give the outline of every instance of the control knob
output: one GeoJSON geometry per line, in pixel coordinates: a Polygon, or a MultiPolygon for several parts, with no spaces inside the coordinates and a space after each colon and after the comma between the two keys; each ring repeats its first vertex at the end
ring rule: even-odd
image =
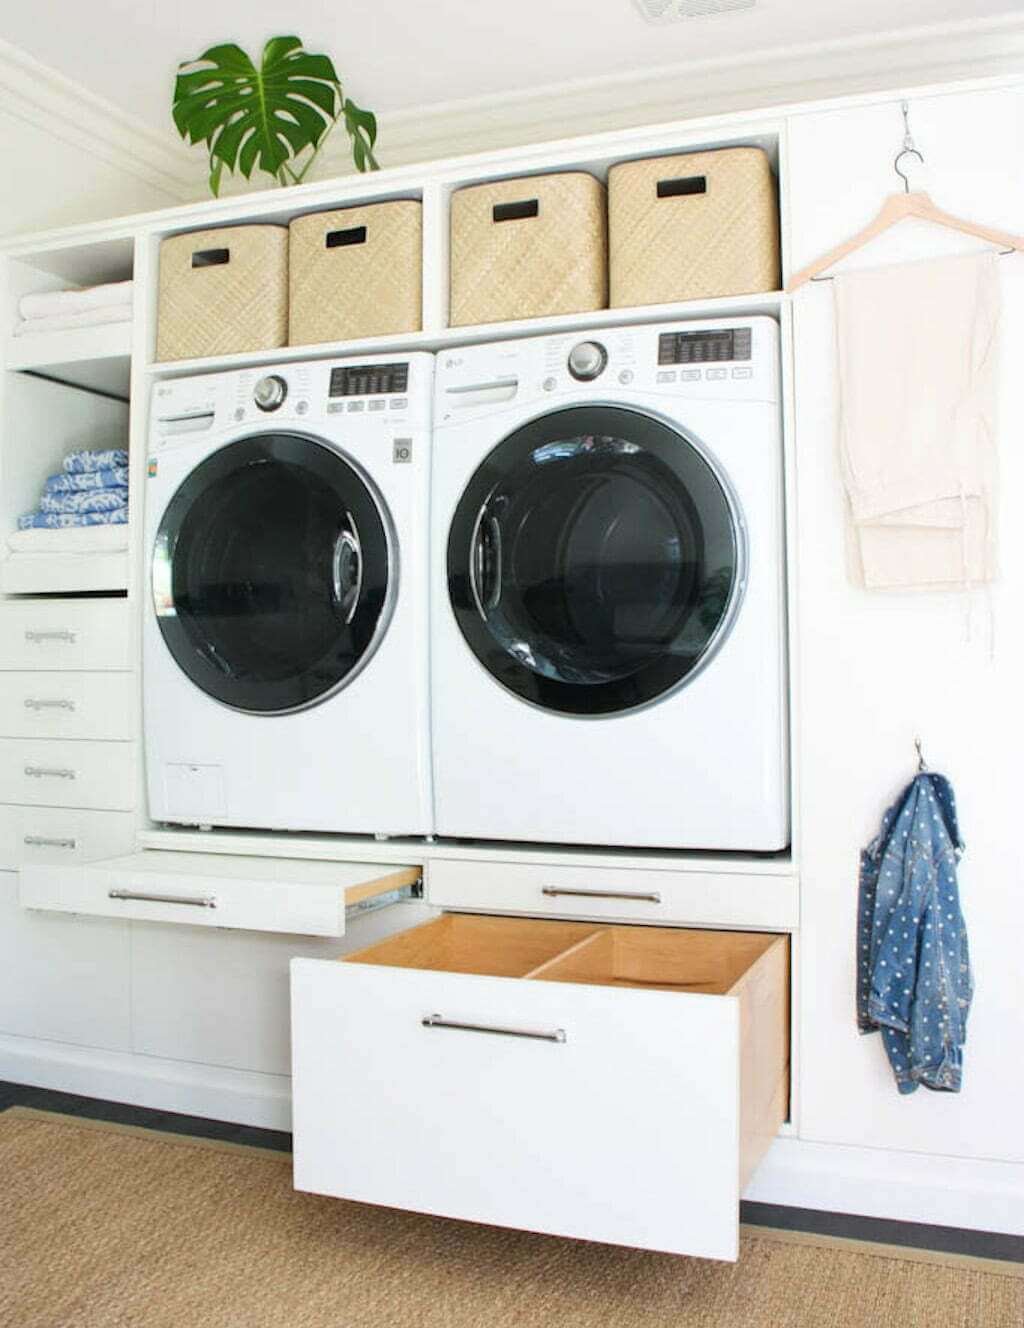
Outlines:
{"type": "Polygon", "coordinates": [[[604,346],[595,341],[583,341],[573,347],[568,356],[568,368],[571,375],[579,381],[589,381],[597,378],[605,368],[608,357],[604,346]]]}
{"type": "Polygon", "coordinates": [[[288,389],[286,381],[278,375],[267,375],[256,383],[253,394],[255,403],[260,410],[270,412],[277,410],[283,403],[287,395],[288,389]]]}

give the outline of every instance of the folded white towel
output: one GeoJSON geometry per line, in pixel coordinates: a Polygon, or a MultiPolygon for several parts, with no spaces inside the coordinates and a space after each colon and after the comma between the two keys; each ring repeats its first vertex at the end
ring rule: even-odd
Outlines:
{"type": "Polygon", "coordinates": [[[77,313],[56,314],[44,317],[38,317],[18,322],[14,329],[14,336],[31,335],[107,324],[131,321],[133,311],[130,303],[121,305],[98,308],[77,313]]]}
{"type": "Polygon", "coordinates": [[[55,529],[36,528],[12,533],[6,539],[12,555],[23,556],[60,553],[111,553],[126,550],[129,544],[129,534],[127,525],[104,525],[55,529]]]}
{"type": "Polygon", "coordinates": [[[60,315],[81,313],[89,310],[124,305],[131,305],[133,296],[133,282],[129,280],[81,289],[72,289],[26,295],[19,302],[19,315],[24,319],[47,318],[60,315]]]}

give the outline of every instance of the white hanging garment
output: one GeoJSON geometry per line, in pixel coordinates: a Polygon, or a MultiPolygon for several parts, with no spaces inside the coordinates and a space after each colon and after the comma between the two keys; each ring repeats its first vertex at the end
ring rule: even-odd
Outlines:
{"type": "Polygon", "coordinates": [[[836,275],[834,282],[840,399],[839,426],[840,459],[848,502],[850,571],[854,583],[872,589],[936,589],[986,584],[996,576],[995,502],[997,478],[995,424],[1000,303],[996,252],[943,258],[836,275]]]}

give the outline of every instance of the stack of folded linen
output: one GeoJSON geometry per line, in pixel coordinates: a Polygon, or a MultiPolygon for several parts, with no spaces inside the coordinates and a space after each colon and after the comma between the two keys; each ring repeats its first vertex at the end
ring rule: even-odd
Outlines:
{"type": "Polygon", "coordinates": [[[27,295],[20,299],[18,309],[20,320],[13,329],[15,335],[50,332],[130,321],[132,314],[133,282],[132,280],[77,290],[67,290],[27,295]]]}
{"type": "MultiPolygon", "coordinates": [[[[47,478],[38,508],[18,518],[19,532],[101,526],[123,525],[127,523],[128,503],[128,454],[124,449],[76,450],[66,457],[60,472],[47,478]]],[[[29,547],[28,541],[12,535],[10,543],[15,548],[29,547]]]]}

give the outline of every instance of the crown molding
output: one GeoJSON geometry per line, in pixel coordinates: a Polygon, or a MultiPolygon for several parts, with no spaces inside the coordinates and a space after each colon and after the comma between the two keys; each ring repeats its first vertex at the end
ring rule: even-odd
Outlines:
{"type": "MultiPolygon", "coordinates": [[[[381,114],[379,152],[388,167],[643,125],[772,108],[803,109],[810,103],[975,80],[1024,77],[1024,14],[877,34],[856,40],[810,43],[742,56],[637,70],[618,76],[582,79],[520,91],[381,114]]],[[[139,125],[133,117],[7,43],[0,41],[0,93],[5,113],[15,115],[161,191],[170,203],[192,202],[206,195],[206,168],[199,152],[166,133],[139,125]]],[[[353,173],[347,138],[341,129],[334,134],[310,179],[325,179],[353,173]]],[[[224,194],[237,195],[265,185],[226,176],[224,194]]]]}
{"type": "MultiPolygon", "coordinates": [[[[855,41],[812,43],[739,57],[659,67],[618,76],[578,80],[517,92],[380,115],[379,148],[385,165],[394,166],[617,129],[753,110],[795,106],[891,90],[1024,75],[1024,14],[986,21],[973,20],[872,36],[855,41]]],[[[326,149],[315,177],[351,173],[347,144],[342,135],[326,149]]]]}
{"type": "Polygon", "coordinates": [[[5,113],[37,128],[162,192],[170,204],[193,198],[201,192],[204,171],[197,171],[181,146],[171,137],[141,125],[130,115],[7,42],[0,40],[0,105],[5,113]]]}

